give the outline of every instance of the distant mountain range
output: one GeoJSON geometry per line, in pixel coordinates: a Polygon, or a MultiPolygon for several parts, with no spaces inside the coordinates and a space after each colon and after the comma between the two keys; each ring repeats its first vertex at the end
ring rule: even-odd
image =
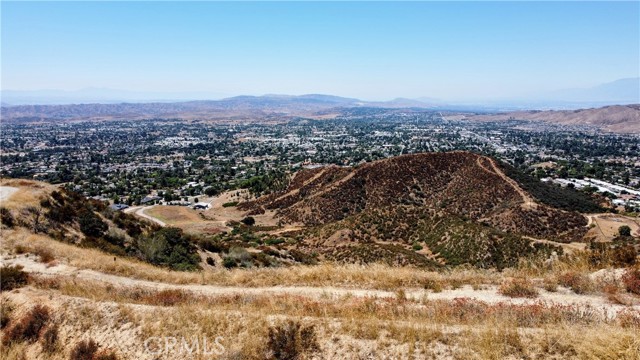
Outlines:
{"type": "Polygon", "coordinates": [[[627,78],[585,89],[570,89],[554,92],[548,95],[546,100],[560,99],[567,102],[594,102],[620,104],[627,104],[640,103],[640,78],[627,78]]]}
{"type": "Polygon", "coordinates": [[[28,105],[2,106],[3,119],[10,121],[32,121],[51,120],[55,121],[74,120],[88,120],[133,119],[154,117],[213,120],[223,119],[234,120],[262,120],[266,117],[278,116],[285,120],[287,116],[311,116],[320,111],[343,108],[366,107],[403,108],[410,107],[427,108],[431,106],[418,101],[407,99],[399,99],[383,102],[368,102],[357,99],[318,94],[310,94],[301,96],[279,95],[249,96],[240,96],[217,100],[211,100],[175,102],[129,103],[114,103],[104,104],[100,103],[80,104],[46,105],[28,105]]]}
{"type": "Polygon", "coordinates": [[[335,104],[398,107],[463,107],[470,108],[518,110],[541,109],[574,109],[588,107],[640,103],[640,78],[626,78],[584,89],[568,89],[521,98],[473,101],[444,100],[430,97],[408,98],[398,98],[388,101],[367,101],[351,98],[316,94],[297,96],[283,95],[245,96],[230,97],[226,94],[217,92],[151,92],[129,91],[100,88],[88,88],[75,91],[51,90],[18,91],[12,90],[1,90],[1,106],[34,105],[103,104],[128,103],[171,103],[175,102],[220,100],[230,102],[245,102],[250,100],[267,102],[280,101],[305,101],[331,103],[335,104]]]}
{"type": "MultiPolygon", "coordinates": [[[[572,98],[573,102],[556,101],[556,108],[562,110],[540,111],[548,102],[533,102],[526,106],[512,101],[510,105],[486,103],[449,103],[431,98],[410,99],[398,98],[388,101],[367,101],[330,95],[312,94],[296,96],[287,95],[239,96],[216,100],[184,101],[180,102],[102,103],[18,105],[10,106],[3,103],[1,111],[3,121],[14,122],[129,119],[144,119],[153,118],[218,121],[283,122],[297,117],[330,118],[343,113],[348,109],[368,107],[373,108],[410,109],[421,111],[447,111],[462,114],[469,120],[486,120],[495,121],[512,119],[531,120],[573,125],[591,125],[615,132],[640,132],[640,104],[640,100],[632,98],[640,91],[633,86],[639,81],[635,79],[625,79],[584,90],[568,90],[563,92],[566,99],[572,98]],[[610,106],[592,105],[618,101],[622,104],[630,103],[632,105],[616,105],[610,106]],[[586,99],[601,99],[590,102],[586,99]]],[[[97,88],[95,95],[106,96],[109,92],[97,88]]]]}

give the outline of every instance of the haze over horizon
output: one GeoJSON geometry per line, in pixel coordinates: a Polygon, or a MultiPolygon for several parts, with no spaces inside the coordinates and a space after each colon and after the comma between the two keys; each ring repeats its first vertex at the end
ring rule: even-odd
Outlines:
{"type": "Polygon", "coordinates": [[[621,79],[638,78],[640,74],[640,6],[637,2],[603,3],[371,3],[32,3],[2,2],[2,90],[27,91],[51,89],[75,92],[79,89],[119,89],[148,98],[171,95],[169,100],[189,100],[204,96],[215,98],[244,95],[321,93],[370,100],[429,97],[449,101],[487,101],[501,99],[549,99],[570,89],[589,89],[621,79]]]}

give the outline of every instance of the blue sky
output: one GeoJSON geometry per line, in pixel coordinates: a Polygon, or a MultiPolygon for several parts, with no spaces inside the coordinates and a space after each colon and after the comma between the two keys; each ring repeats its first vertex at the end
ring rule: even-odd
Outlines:
{"type": "Polygon", "coordinates": [[[284,3],[152,2],[35,3],[1,1],[1,50],[2,90],[54,89],[73,90],[89,87],[162,92],[199,91],[232,95],[276,93],[287,94],[324,93],[362,98],[369,100],[424,96],[447,99],[479,99],[523,96],[556,89],[586,87],[619,79],[640,76],[640,2],[611,3],[585,2],[478,2],[332,3],[288,2],[284,3]]]}

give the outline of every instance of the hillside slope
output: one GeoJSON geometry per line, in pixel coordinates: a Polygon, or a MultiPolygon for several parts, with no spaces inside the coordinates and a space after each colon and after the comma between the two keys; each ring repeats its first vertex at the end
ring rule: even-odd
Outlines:
{"type": "Polygon", "coordinates": [[[556,124],[573,125],[593,125],[613,132],[640,133],[640,104],[634,104],[632,105],[619,105],[602,107],[602,108],[559,111],[554,110],[544,111],[521,111],[496,114],[486,114],[471,116],[469,120],[490,121],[500,121],[512,119],[521,120],[543,121],[556,124]]]}
{"type": "Polygon", "coordinates": [[[193,239],[179,229],[169,227],[163,228],[151,222],[145,221],[125,213],[112,210],[103,202],[85,198],[81,195],[46,183],[26,180],[4,180],[0,181],[0,189],[11,190],[12,194],[2,201],[0,208],[0,221],[4,229],[23,229],[34,235],[43,235],[55,240],[88,248],[95,248],[114,255],[131,257],[156,265],[164,266],[177,270],[198,270],[200,261],[193,239]]]}
{"type": "MultiPolygon", "coordinates": [[[[481,266],[499,266],[511,264],[520,256],[533,251],[529,237],[565,242],[580,240],[584,234],[587,221],[581,214],[544,205],[521,188],[517,182],[505,175],[493,159],[468,152],[449,152],[405,155],[365,164],[355,168],[332,166],[301,171],[294,176],[287,190],[240,205],[252,215],[266,210],[275,209],[283,222],[300,223],[313,227],[308,245],[323,248],[328,257],[347,260],[351,256],[362,258],[357,253],[388,252],[390,244],[402,244],[418,249],[426,246],[433,254],[426,250],[421,251],[423,256],[450,264],[469,262],[481,266]],[[363,242],[367,244],[366,249],[362,249],[363,242]]],[[[402,255],[402,263],[409,261],[402,255]]]]}

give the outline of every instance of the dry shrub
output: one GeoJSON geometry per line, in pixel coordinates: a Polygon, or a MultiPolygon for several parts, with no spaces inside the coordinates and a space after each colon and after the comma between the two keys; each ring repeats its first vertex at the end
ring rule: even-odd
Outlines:
{"type": "Polygon", "coordinates": [[[143,302],[148,303],[153,305],[168,306],[173,306],[184,303],[188,301],[192,298],[191,294],[185,291],[178,289],[166,289],[147,295],[142,298],[143,302]]]}
{"type": "Polygon", "coordinates": [[[543,287],[546,291],[551,292],[556,292],[557,290],[558,284],[558,280],[554,277],[545,277],[543,283],[543,287]]]}
{"type": "Polygon", "coordinates": [[[30,252],[31,250],[29,247],[19,244],[14,247],[15,254],[24,254],[30,252]]]}
{"type": "Polygon", "coordinates": [[[627,291],[640,296],[640,268],[628,268],[622,278],[622,280],[627,291]]]}
{"type": "Polygon", "coordinates": [[[14,227],[15,223],[15,220],[10,210],[4,207],[0,207],[0,224],[5,226],[6,227],[10,228],[14,227]]]}
{"type": "Polygon", "coordinates": [[[0,329],[4,329],[11,321],[11,316],[15,308],[13,304],[9,299],[2,297],[2,299],[0,299],[0,329]]]}
{"type": "Polygon", "coordinates": [[[6,344],[25,341],[33,342],[37,340],[42,330],[47,324],[50,318],[50,311],[48,307],[40,305],[36,305],[5,333],[3,339],[3,343],[6,344]]]}
{"type": "Polygon", "coordinates": [[[435,279],[426,279],[424,283],[424,289],[431,290],[435,293],[437,293],[442,292],[443,288],[441,281],[439,281],[435,279]]]}
{"type": "Polygon", "coordinates": [[[558,279],[559,284],[563,286],[571,289],[577,294],[584,294],[589,292],[593,290],[593,285],[589,278],[582,274],[572,271],[567,271],[560,275],[558,279]]]}
{"type": "Polygon", "coordinates": [[[59,329],[57,324],[45,328],[47,329],[42,333],[41,341],[42,347],[45,352],[50,353],[54,353],[58,348],[58,335],[59,329]]]}
{"type": "Polygon", "coordinates": [[[70,360],[116,360],[118,359],[117,355],[113,352],[107,349],[98,352],[99,344],[92,339],[80,341],[72,350],[70,356],[70,360]]]}
{"type": "Polygon", "coordinates": [[[55,258],[55,257],[50,249],[46,247],[40,246],[39,246],[34,249],[34,254],[35,254],[39,257],[39,261],[43,263],[49,263],[56,259],[55,258]]]}
{"type": "Polygon", "coordinates": [[[499,291],[502,295],[510,297],[521,297],[534,298],[538,296],[538,292],[532,282],[527,279],[523,278],[514,278],[506,281],[500,286],[499,291]]]}
{"type": "Polygon", "coordinates": [[[526,358],[526,347],[522,339],[516,329],[503,328],[497,327],[492,328],[488,327],[479,333],[478,336],[470,336],[472,347],[477,350],[481,358],[488,359],[526,358]]]}
{"type": "Polygon", "coordinates": [[[118,360],[118,359],[117,355],[113,352],[109,350],[103,350],[95,354],[95,355],[92,360],[118,360]]]}
{"type": "Polygon", "coordinates": [[[614,283],[606,283],[603,287],[603,291],[607,297],[608,301],[614,304],[625,305],[630,305],[630,303],[623,294],[620,294],[618,285],[614,283]]]}
{"type": "Polygon", "coordinates": [[[636,310],[626,309],[618,313],[617,319],[621,327],[626,328],[636,328],[640,329],[640,311],[636,310]]]}
{"type": "Polygon", "coordinates": [[[44,277],[36,275],[30,278],[30,282],[33,286],[37,288],[52,289],[57,290],[61,288],[61,284],[65,281],[57,277],[44,277]]]}
{"type": "Polygon", "coordinates": [[[267,358],[281,360],[296,360],[301,359],[319,350],[315,332],[315,328],[313,325],[304,327],[299,323],[291,321],[282,325],[269,328],[267,346],[267,358]]]}
{"type": "Polygon", "coordinates": [[[0,291],[8,291],[25,286],[28,282],[29,278],[28,274],[22,270],[24,268],[18,264],[13,266],[4,266],[0,267],[0,291]]]}
{"type": "Polygon", "coordinates": [[[98,344],[92,339],[88,340],[83,340],[77,343],[76,345],[72,350],[70,356],[70,360],[92,360],[94,359],[98,349],[98,344]]]}

